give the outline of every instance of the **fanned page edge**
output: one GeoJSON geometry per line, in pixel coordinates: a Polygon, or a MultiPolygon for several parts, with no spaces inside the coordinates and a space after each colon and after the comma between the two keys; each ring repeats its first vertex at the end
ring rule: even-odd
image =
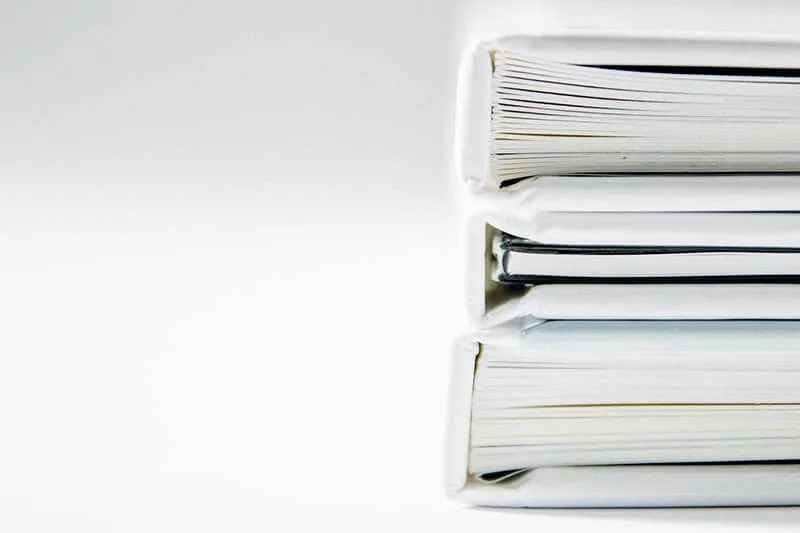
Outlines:
{"type": "Polygon", "coordinates": [[[491,86],[493,71],[491,51],[501,47],[537,54],[550,61],[578,64],[655,65],[731,67],[797,68],[800,40],[790,35],[781,35],[726,33],[668,33],[645,35],[631,32],[563,31],[550,34],[528,35],[507,35],[475,42],[462,54],[458,74],[454,137],[457,176],[471,194],[499,190],[499,184],[492,178],[490,166],[491,112],[491,86]]]}

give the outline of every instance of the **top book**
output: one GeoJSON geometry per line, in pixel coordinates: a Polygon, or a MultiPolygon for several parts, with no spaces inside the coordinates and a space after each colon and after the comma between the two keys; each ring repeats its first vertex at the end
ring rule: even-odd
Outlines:
{"type": "Polygon", "coordinates": [[[479,46],[462,65],[459,132],[460,174],[476,189],[508,189],[524,187],[526,180],[540,176],[634,173],[672,173],[797,172],[800,168],[800,61],[795,64],[786,56],[800,57],[800,46],[795,43],[729,42],[631,39],[567,41],[568,46],[553,46],[553,39],[541,45],[532,39],[508,38],[479,46]]]}

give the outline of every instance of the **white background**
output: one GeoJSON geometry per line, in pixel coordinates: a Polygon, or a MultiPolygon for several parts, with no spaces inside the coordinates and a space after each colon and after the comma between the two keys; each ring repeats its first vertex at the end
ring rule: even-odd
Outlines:
{"type": "Polygon", "coordinates": [[[449,342],[463,326],[457,249],[458,229],[449,156],[456,59],[464,39],[511,8],[527,6],[529,15],[510,17],[519,28],[624,26],[639,29],[708,29],[793,31],[795,22],[776,2],[669,3],[657,12],[638,3],[490,2],[491,14],[478,15],[476,2],[265,1],[50,1],[0,2],[0,453],[0,528],[4,531],[289,531],[324,530],[598,531],[749,530],[796,529],[800,516],[794,509],[639,511],[499,511],[468,509],[443,501],[442,466],[449,342]]]}

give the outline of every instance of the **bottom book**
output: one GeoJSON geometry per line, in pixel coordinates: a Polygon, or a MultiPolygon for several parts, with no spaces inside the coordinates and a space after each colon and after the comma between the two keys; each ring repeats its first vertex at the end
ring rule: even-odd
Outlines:
{"type": "Polygon", "coordinates": [[[544,321],[517,319],[486,330],[457,344],[454,370],[450,435],[448,489],[460,500],[473,504],[511,506],[619,506],[782,505],[800,502],[800,321],[544,321]]]}

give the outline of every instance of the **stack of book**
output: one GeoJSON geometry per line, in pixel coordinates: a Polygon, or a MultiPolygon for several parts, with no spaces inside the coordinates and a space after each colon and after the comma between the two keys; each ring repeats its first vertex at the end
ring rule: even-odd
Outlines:
{"type": "Polygon", "coordinates": [[[459,83],[458,172],[470,191],[467,254],[469,305],[475,332],[458,339],[455,349],[448,454],[448,489],[454,497],[472,504],[514,506],[800,505],[800,45],[789,42],[667,38],[518,36],[483,42],[463,59],[459,83]]]}

